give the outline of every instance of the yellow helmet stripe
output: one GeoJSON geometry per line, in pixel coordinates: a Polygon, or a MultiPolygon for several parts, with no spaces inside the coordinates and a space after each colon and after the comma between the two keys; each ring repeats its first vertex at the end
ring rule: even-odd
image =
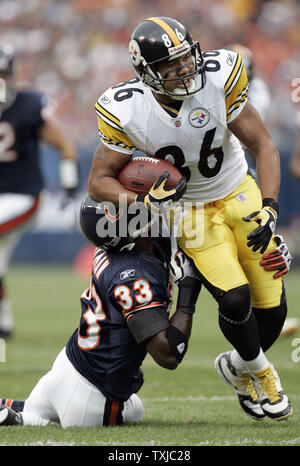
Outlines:
{"type": "Polygon", "coordinates": [[[159,18],[155,17],[150,17],[152,18],[148,18],[147,21],[151,21],[155,23],[161,27],[168,35],[172,41],[175,47],[176,46],[180,45],[180,42],[176,34],[173,30],[166,22],[159,18]]]}

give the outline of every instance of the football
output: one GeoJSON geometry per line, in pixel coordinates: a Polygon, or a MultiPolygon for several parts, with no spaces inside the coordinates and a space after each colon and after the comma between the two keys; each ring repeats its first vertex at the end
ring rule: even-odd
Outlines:
{"type": "Polygon", "coordinates": [[[164,171],[168,171],[170,174],[165,186],[167,188],[173,188],[178,184],[182,177],[182,175],[177,168],[170,163],[162,159],[145,156],[136,156],[126,164],[120,172],[118,178],[119,182],[126,188],[139,194],[147,193],[157,179],[164,171]]]}

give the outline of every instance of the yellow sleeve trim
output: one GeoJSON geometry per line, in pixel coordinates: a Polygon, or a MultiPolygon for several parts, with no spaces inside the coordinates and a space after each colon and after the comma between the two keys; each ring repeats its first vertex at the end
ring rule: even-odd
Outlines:
{"type": "Polygon", "coordinates": [[[110,120],[111,122],[112,123],[117,126],[122,130],[122,126],[120,120],[111,113],[97,102],[96,101],[95,107],[97,114],[99,114],[105,118],[106,119],[110,120]]]}
{"type": "Polygon", "coordinates": [[[233,76],[232,74],[231,84],[228,88],[227,93],[225,93],[226,112],[226,116],[227,120],[228,120],[233,112],[234,111],[239,108],[240,104],[246,100],[248,93],[249,84],[244,66],[240,61],[240,67],[233,76]]]}
{"type": "Polygon", "coordinates": [[[226,94],[234,80],[237,74],[242,63],[242,59],[240,55],[238,53],[235,64],[231,73],[225,84],[224,88],[225,90],[225,94],[226,94]]]}
{"type": "Polygon", "coordinates": [[[135,145],[124,131],[116,128],[115,126],[111,126],[107,121],[105,121],[97,114],[98,127],[99,131],[100,137],[106,144],[118,146],[130,150],[134,149],[135,145]]]}

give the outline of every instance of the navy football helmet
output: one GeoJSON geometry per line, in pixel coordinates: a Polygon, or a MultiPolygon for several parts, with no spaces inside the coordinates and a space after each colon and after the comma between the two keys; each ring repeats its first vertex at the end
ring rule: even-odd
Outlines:
{"type": "Polygon", "coordinates": [[[90,243],[97,247],[101,247],[105,249],[112,248],[119,250],[127,249],[131,250],[134,246],[136,239],[144,234],[148,237],[148,231],[158,220],[154,217],[149,220],[148,211],[142,205],[144,212],[137,209],[141,214],[129,213],[126,205],[117,208],[112,203],[104,201],[99,203],[92,200],[88,193],[83,200],[80,209],[80,223],[81,229],[84,235],[90,243]]]}
{"type": "Polygon", "coordinates": [[[129,52],[132,63],[137,74],[146,85],[150,87],[153,91],[162,94],[166,94],[177,100],[182,100],[189,97],[203,88],[205,83],[204,61],[201,52],[199,42],[193,41],[192,36],[184,26],[174,19],[166,17],[153,17],[147,19],[138,25],[131,35],[129,46],[129,52]],[[188,53],[191,53],[195,68],[193,72],[180,77],[163,79],[157,68],[159,64],[165,61],[172,61],[188,53]],[[181,79],[184,86],[182,89],[177,88],[172,92],[165,89],[165,82],[177,79],[181,79]],[[191,84],[188,88],[184,82],[189,78],[191,80],[191,84]],[[196,82],[196,76],[201,75],[202,80],[196,82]]]}

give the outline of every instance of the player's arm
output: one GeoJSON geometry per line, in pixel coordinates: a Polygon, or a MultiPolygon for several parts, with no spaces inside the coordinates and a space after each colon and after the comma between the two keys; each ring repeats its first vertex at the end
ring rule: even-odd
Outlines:
{"type": "Polygon", "coordinates": [[[189,339],[191,334],[193,317],[197,300],[201,287],[201,283],[187,257],[181,252],[174,262],[174,267],[170,269],[178,287],[178,294],[176,310],[169,321],[166,311],[162,309],[156,309],[154,314],[150,308],[136,314],[128,321],[128,325],[138,341],[144,343],[147,350],[154,360],[161,366],[170,370],[174,370],[182,360],[187,351],[189,339]],[[174,274],[174,269],[177,269],[174,274]]]}
{"type": "Polygon", "coordinates": [[[256,159],[256,169],[262,197],[262,202],[261,209],[254,212],[249,212],[248,216],[243,217],[244,222],[256,222],[256,227],[247,237],[248,240],[247,245],[255,251],[259,251],[263,254],[268,246],[276,227],[276,223],[279,212],[279,207],[277,202],[280,184],[280,159],[278,151],[261,118],[250,102],[247,102],[241,112],[232,122],[228,123],[228,127],[236,136],[250,151],[256,159]]]}
{"type": "Polygon", "coordinates": [[[100,143],[96,149],[94,155],[91,169],[89,174],[88,183],[88,192],[92,199],[97,202],[108,201],[116,205],[119,203],[119,195],[123,194],[127,195],[127,201],[128,205],[133,202],[135,202],[136,197],[136,193],[126,189],[120,183],[117,178],[120,171],[123,167],[131,158],[131,154],[122,153],[111,149],[104,144],[100,143]]]}
{"type": "Polygon", "coordinates": [[[74,194],[79,184],[78,155],[75,144],[73,142],[70,138],[66,136],[57,123],[53,118],[48,118],[44,120],[43,126],[40,128],[39,135],[40,139],[57,149],[60,155],[59,169],[61,185],[67,192],[70,195],[74,194]]]}
{"type": "Polygon", "coordinates": [[[256,160],[256,166],[261,192],[263,198],[271,198],[277,201],[278,197],[280,182],[280,159],[278,151],[274,142],[268,132],[260,116],[251,103],[248,101],[239,115],[233,121],[228,124],[230,130],[252,153],[256,160]]]}

